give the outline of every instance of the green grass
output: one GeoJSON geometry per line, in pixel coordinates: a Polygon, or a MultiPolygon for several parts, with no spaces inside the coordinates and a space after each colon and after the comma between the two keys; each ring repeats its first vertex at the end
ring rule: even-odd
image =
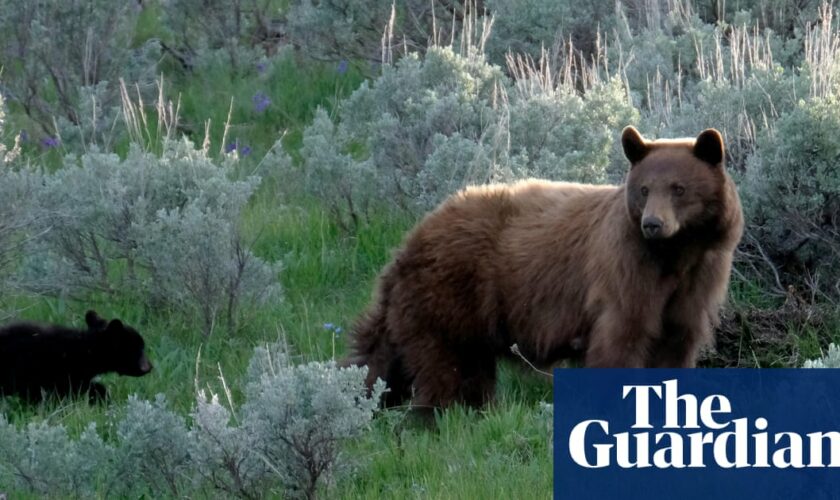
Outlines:
{"type": "Polygon", "coordinates": [[[496,407],[483,413],[455,408],[438,417],[436,431],[430,431],[406,425],[404,415],[394,411],[374,422],[374,431],[351,447],[351,452],[367,459],[368,463],[361,474],[340,483],[336,498],[356,499],[361,498],[431,498],[464,499],[493,498],[550,498],[552,487],[551,466],[552,462],[549,435],[550,419],[529,402],[502,400],[496,407]]]}
{"type": "MultiPolygon", "coordinates": [[[[335,339],[322,325],[328,321],[348,328],[369,300],[376,275],[411,222],[394,216],[380,216],[354,235],[344,234],[312,201],[293,206],[278,204],[270,189],[256,195],[245,217],[246,232],[256,238],[255,251],[263,257],[284,261],[283,283],[286,298],[257,314],[234,337],[217,333],[205,340],[198,329],[171,311],[153,312],[133,301],[70,303],[54,299],[20,300],[24,317],[54,322],[81,324],[85,308],[94,307],[107,317],[118,316],[144,333],[155,368],[146,378],[102,377],[113,398],[112,407],[90,406],[83,400],[28,407],[6,400],[0,407],[15,423],[41,419],[65,425],[73,435],[79,433],[93,420],[108,437],[109,412],[119,414],[120,406],[131,393],[148,400],[163,392],[173,407],[187,415],[195,400],[195,383],[219,390],[220,371],[240,399],[241,382],[254,346],[285,337],[297,361],[324,360],[343,355],[346,339],[335,339]]],[[[458,408],[442,413],[436,430],[412,423],[403,409],[386,412],[374,421],[372,432],[349,443],[345,451],[359,473],[342,475],[323,496],[333,498],[510,498],[547,498],[551,489],[551,462],[549,442],[549,421],[539,408],[539,401],[550,401],[551,385],[545,380],[513,366],[502,366],[497,404],[482,413],[458,408]]]]}
{"type": "Polygon", "coordinates": [[[261,73],[256,66],[242,69],[240,74],[234,74],[222,63],[175,76],[171,91],[181,98],[181,126],[198,144],[203,140],[205,121],[210,120],[210,135],[214,153],[220,147],[226,124],[230,124],[225,144],[236,142],[251,148],[251,156],[261,158],[281,136],[285,148],[293,153],[300,148],[305,125],[309,123],[317,108],[322,107],[332,114],[337,102],[348,95],[361,84],[364,77],[358,65],[351,64],[345,73],[339,74],[337,65],[310,61],[302,61],[291,51],[285,51],[269,61],[261,73]],[[259,93],[271,101],[264,110],[257,109],[253,100],[259,93]]]}
{"type": "MultiPolygon", "coordinates": [[[[76,435],[93,420],[107,437],[114,431],[108,424],[131,393],[147,400],[162,392],[174,408],[186,416],[194,405],[196,384],[219,391],[219,375],[223,375],[237,398],[241,398],[241,382],[254,346],[281,338],[286,340],[296,361],[325,360],[342,356],[347,339],[335,337],[322,326],[329,322],[348,330],[370,299],[376,276],[414,221],[396,214],[380,214],[352,235],[336,225],[317,202],[289,195],[288,179],[277,179],[274,172],[259,170],[266,178],[244,215],[244,231],[258,256],[285,264],[281,276],[285,297],[249,316],[235,336],[219,331],[203,339],[199,327],[172,310],[151,310],[128,295],[116,298],[93,297],[83,303],[54,299],[20,298],[11,306],[22,309],[24,319],[81,325],[86,308],[95,308],[105,317],[119,317],[144,333],[155,369],[144,378],[103,377],[114,401],[110,407],[92,406],[83,401],[52,402],[31,408],[10,400],[0,400],[0,411],[19,424],[44,419],[64,425],[76,435]]],[[[369,433],[347,444],[343,452],[354,465],[323,492],[324,498],[548,498],[552,487],[549,422],[539,404],[551,399],[551,385],[545,379],[512,365],[502,365],[496,403],[480,413],[456,407],[441,414],[434,430],[413,424],[403,409],[380,414],[369,433]]],[[[201,144],[205,122],[209,119],[213,154],[219,151],[232,100],[227,141],[251,146],[251,154],[243,160],[242,169],[251,171],[281,136],[284,148],[294,155],[301,145],[303,130],[319,105],[334,113],[338,101],[360,85],[366,72],[360,63],[341,75],[334,64],[300,60],[294,53],[286,52],[274,57],[262,73],[254,66],[233,75],[222,63],[186,73],[172,67],[166,77],[168,98],[181,100],[181,131],[201,144]],[[255,110],[252,98],[259,91],[272,101],[264,111],[255,110]]],[[[828,340],[840,341],[840,320],[828,318],[821,326],[790,325],[791,339],[784,351],[758,363],[782,364],[793,349],[803,358],[817,357],[828,340]]],[[[133,38],[134,46],[161,35],[159,4],[140,15],[133,38]]],[[[733,303],[763,307],[778,306],[753,284],[737,283],[732,290],[733,303]]],[[[57,165],[64,151],[45,151],[31,144],[26,154],[34,163],[57,165]]],[[[11,122],[24,128],[33,126],[14,108],[11,122]]],[[[124,152],[128,143],[123,141],[116,150],[124,152]]],[[[12,492],[14,498],[29,498],[12,492]]]]}

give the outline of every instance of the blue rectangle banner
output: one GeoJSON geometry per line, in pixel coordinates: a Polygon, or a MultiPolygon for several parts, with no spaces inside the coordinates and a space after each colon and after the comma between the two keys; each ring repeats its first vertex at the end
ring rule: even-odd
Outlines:
{"type": "Polygon", "coordinates": [[[559,369],[554,371],[554,499],[763,499],[840,499],[840,370],[830,369],[559,369]]]}

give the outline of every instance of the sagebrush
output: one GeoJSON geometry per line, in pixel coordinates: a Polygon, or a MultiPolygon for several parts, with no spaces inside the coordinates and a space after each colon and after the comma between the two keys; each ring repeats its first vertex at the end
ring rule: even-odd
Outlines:
{"type": "Polygon", "coordinates": [[[31,234],[17,279],[17,286],[37,293],[81,298],[92,292],[116,296],[138,297],[150,306],[173,307],[200,321],[201,331],[209,336],[220,322],[230,332],[235,331],[238,319],[243,310],[280,298],[277,277],[280,265],[266,262],[253,255],[241,232],[241,213],[260,181],[259,177],[236,178],[232,157],[217,162],[185,140],[168,142],[160,157],[133,146],[124,160],[113,154],[90,152],[77,159],[68,155],[64,167],[52,173],[43,172],[32,195],[42,214],[28,229],[31,234]]]}
{"type": "Polygon", "coordinates": [[[369,395],[365,382],[366,368],[338,368],[334,362],[292,365],[280,343],[257,348],[249,366],[242,405],[233,402],[225,384],[222,397],[207,388],[198,390],[193,412],[188,419],[172,410],[161,394],[153,402],[131,397],[124,409],[113,411],[115,433],[105,441],[93,423],[73,438],[63,425],[36,421],[20,428],[0,414],[0,483],[14,492],[78,497],[107,496],[223,496],[251,499],[280,495],[286,498],[314,498],[349,461],[340,455],[344,443],[368,428],[385,385],[380,382],[369,395]]]}

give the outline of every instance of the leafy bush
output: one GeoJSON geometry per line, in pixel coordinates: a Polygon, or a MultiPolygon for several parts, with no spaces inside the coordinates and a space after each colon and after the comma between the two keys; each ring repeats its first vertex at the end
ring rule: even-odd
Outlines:
{"type": "Polygon", "coordinates": [[[242,408],[242,425],[247,432],[259,437],[252,451],[265,460],[275,478],[283,485],[287,495],[313,498],[319,483],[335,470],[338,462],[341,441],[360,435],[378,407],[385,384],[379,379],[370,394],[364,382],[367,372],[367,367],[338,368],[333,360],[325,363],[314,362],[299,366],[290,366],[279,343],[273,347],[257,348],[249,368],[249,382],[246,389],[246,402],[242,408]]]}
{"type": "Polygon", "coordinates": [[[28,231],[38,222],[40,210],[32,202],[33,196],[39,187],[37,182],[38,176],[25,169],[17,170],[7,167],[0,163],[0,321],[5,320],[7,313],[14,312],[5,310],[2,300],[14,285],[13,276],[23,248],[28,242],[28,231]]]}
{"type": "Polygon", "coordinates": [[[425,47],[432,40],[438,39],[449,40],[454,21],[459,25],[467,15],[474,17],[476,12],[482,12],[481,1],[425,0],[409,0],[398,2],[387,0],[296,0],[291,2],[285,16],[290,40],[309,56],[315,59],[337,60],[342,59],[364,59],[378,62],[393,49],[416,51],[425,47]]]}
{"type": "Polygon", "coordinates": [[[164,0],[163,5],[163,21],[174,41],[172,46],[164,44],[164,50],[175,57],[183,67],[190,69],[205,65],[228,68],[232,74],[254,68],[253,63],[268,51],[273,51],[280,40],[282,33],[273,14],[277,12],[281,2],[269,0],[164,0]],[[224,60],[224,65],[212,64],[219,60],[224,60]]]}
{"type": "Polygon", "coordinates": [[[807,82],[791,72],[778,67],[769,71],[753,71],[742,83],[734,83],[730,80],[716,81],[709,79],[699,82],[692,93],[667,112],[648,114],[644,120],[650,129],[658,129],[657,136],[688,137],[696,135],[700,130],[711,127],[717,128],[723,134],[727,147],[727,167],[733,170],[743,172],[747,167],[748,158],[755,151],[758,136],[777,119],[778,115],[794,108],[799,95],[807,92],[807,82]]]}
{"type": "Polygon", "coordinates": [[[836,131],[840,125],[840,98],[832,97],[827,99],[812,99],[802,102],[792,111],[781,116],[772,128],[759,139],[755,155],[750,160],[744,182],[745,209],[750,223],[750,230],[773,263],[789,278],[800,284],[836,298],[840,295],[840,274],[836,265],[840,260],[840,162],[840,144],[837,140],[836,131]]]}
{"type": "Polygon", "coordinates": [[[118,78],[140,83],[143,89],[155,79],[155,43],[136,49],[131,48],[131,36],[136,19],[137,9],[129,2],[114,2],[107,0],[53,0],[37,2],[22,2],[2,0],[0,4],[0,56],[4,63],[4,79],[8,87],[8,95],[25,113],[39,124],[45,135],[54,139],[59,133],[67,144],[74,134],[88,144],[107,144],[116,123],[119,100],[118,78]]]}
{"type": "Polygon", "coordinates": [[[9,487],[39,495],[70,497],[93,497],[94,486],[106,470],[107,458],[112,450],[101,439],[94,424],[90,424],[76,440],[72,440],[63,426],[53,426],[44,422],[30,423],[20,430],[0,414],[0,482],[5,488],[9,487]]]}
{"type": "Polygon", "coordinates": [[[185,494],[191,485],[188,429],[185,419],[169,409],[165,397],[159,394],[153,402],[141,400],[135,397],[129,398],[125,414],[117,426],[118,445],[114,454],[112,470],[120,479],[109,484],[115,494],[122,497],[151,492],[155,497],[166,496],[178,497],[185,494]]]}
{"type": "Polygon", "coordinates": [[[747,11],[719,25],[704,24],[695,16],[679,22],[680,31],[670,34],[643,32],[622,41],[638,60],[652,61],[659,57],[665,57],[656,66],[634,63],[633,68],[620,68],[621,74],[626,74],[635,97],[645,111],[643,121],[647,128],[658,131],[659,135],[678,136],[694,135],[698,130],[712,126],[722,131],[727,144],[729,166],[742,173],[760,135],[782,115],[795,109],[799,100],[805,97],[825,98],[831,95],[840,62],[836,54],[840,43],[840,34],[832,21],[833,13],[828,4],[812,12],[819,22],[804,25],[795,37],[784,38],[770,31],[763,32],[756,28],[768,21],[768,17],[752,18],[747,11]],[[653,36],[660,40],[652,51],[638,40],[653,36]]]}
{"type": "Polygon", "coordinates": [[[529,56],[534,59],[539,59],[543,50],[547,51],[553,56],[557,56],[563,42],[569,42],[579,50],[586,54],[596,53],[597,38],[601,32],[610,33],[616,24],[616,3],[609,1],[579,2],[564,0],[485,0],[485,6],[494,18],[493,28],[487,42],[488,59],[498,64],[504,63],[507,52],[529,56]]]}
{"type": "Polygon", "coordinates": [[[205,482],[220,493],[247,498],[258,498],[270,472],[269,467],[265,460],[255,452],[259,444],[254,441],[258,438],[242,426],[237,426],[230,410],[219,402],[218,395],[200,391],[192,414],[193,426],[190,432],[190,456],[200,457],[195,467],[198,482],[205,482]]]}
{"type": "MultiPolygon", "coordinates": [[[[494,177],[487,162],[495,155],[480,153],[493,147],[490,143],[498,116],[491,99],[502,75],[498,69],[486,64],[480,56],[459,57],[450,49],[432,47],[424,59],[412,54],[393,65],[384,67],[382,76],[370,83],[365,83],[341,104],[339,124],[333,125],[324,111],[318,113],[313,124],[305,130],[301,153],[307,189],[327,202],[337,216],[345,221],[358,222],[374,199],[392,200],[397,207],[413,210],[426,208],[452,187],[462,185],[467,179],[487,181],[494,177]],[[477,169],[468,163],[456,165],[444,163],[445,175],[423,174],[429,162],[439,161],[448,147],[457,156],[467,142],[475,145],[472,156],[477,158],[477,169]]],[[[293,168],[287,156],[285,168],[293,168]]]]}
{"type": "Polygon", "coordinates": [[[763,29],[768,29],[788,37],[792,37],[796,35],[795,31],[804,27],[808,22],[812,22],[818,18],[818,9],[825,0],[800,0],[793,2],[782,0],[740,0],[736,2],[719,3],[712,0],[698,0],[694,2],[696,11],[704,21],[711,23],[719,21],[731,22],[737,16],[747,14],[763,29]]]}
{"type": "MultiPolygon", "coordinates": [[[[25,233],[37,216],[37,212],[32,204],[32,193],[37,188],[36,177],[28,170],[15,168],[20,152],[20,134],[15,139],[15,145],[9,148],[0,141],[0,300],[10,288],[9,278],[13,272],[14,264],[19,256],[19,250],[25,239],[25,233]]],[[[3,97],[0,93],[0,139],[4,138],[4,126],[5,110],[3,97]]],[[[5,319],[6,311],[0,301],[0,320],[5,319]]]]}
{"type": "Polygon", "coordinates": [[[52,495],[141,497],[147,495],[181,497],[222,495],[243,498],[258,498],[280,494],[285,498],[314,498],[318,489],[345,464],[339,453],[343,442],[357,436],[366,429],[378,405],[384,384],[380,381],[369,395],[365,384],[366,368],[337,368],[334,362],[292,366],[279,345],[256,348],[249,368],[244,404],[237,409],[228,396],[229,407],[222,406],[216,394],[199,391],[190,423],[169,408],[162,394],[153,402],[130,398],[126,409],[116,426],[115,444],[104,444],[92,424],[76,440],[69,438],[65,427],[33,422],[21,430],[0,415],[0,484],[11,486],[21,492],[52,495]]]}
{"type": "MultiPolygon", "coordinates": [[[[607,172],[618,128],[638,117],[619,80],[595,81],[581,93],[572,80],[541,79],[540,69],[523,62],[515,84],[506,78],[499,67],[488,64],[475,51],[461,56],[448,47],[431,46],[422,59],[414,53],[383,69],[382,76],[356,90],[340,107],[337,125],[323,111],[318,113],[313,124],[306,129],[301,154],[307,190],[325,201],[339,219],[348,224],[362,220],[369,206],[386,200],[395,207],[415,213],[432,208],[446,196],[468,184],[501,181],[537,175],[555,179],[602,182],[609,177],[607,172]]],[[[281,162],[286,171],[296,172],[288,156],[281,162]]]]}
{"type": "Polygon", "coordinates": [[[113,294],[137,293],[149,305],[171,305],[187,313],[197,313],[208,336],[221,318],[232,332],[244,306],[256,306],[278,296],[279,287],[276,283],[277,265],[271,265],[251,254],[240,232],[241,212],[259,183],[259,178],[232,179],[232,158],[222,165],[215,164],[204,152],[185,142],[167,142],[161,158],[133,146],[123,161],[115,155],[90,152],[78,160],[67,158],[64,167],[51,174],[44,174],[35,202],[44,209],[44,214],[31,229],[38,237],[29,242],[20,279],[21,286],[40,293],[80,295],[91,290],[113,294]]]}
{"type": "Polygon", "coordinates": [[[380,42],[389,19],[392,2],[385,0],[354,1],[350,0],[334,0],[314,2],[310,0],[291,1],[286,17],[290,37],[295,44],[313,58],[336,60],[344,58],[361,58],[377,60],[381,53],[380,42]]]}
{"type": "Polygon", "coordinates": [[[619,78],[595,82],[582,94],[569,83],[532,82],[538,73],[538,68],[531,68],[528,74],[519,77],[509,103],[510,123],[509,121],[511,169],[516,177],[535,177],[587,183],[621,182],[626,172],[626,163],[617,136],[620,130],[627,125],[638,121],[639,115],[628,99],[625,87],[619,78]]]}

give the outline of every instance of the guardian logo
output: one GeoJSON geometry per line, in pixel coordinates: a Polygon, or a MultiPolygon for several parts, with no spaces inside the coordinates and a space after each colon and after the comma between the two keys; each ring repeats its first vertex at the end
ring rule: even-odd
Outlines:
{"type": "Polygon", "coordinates": [[[840,498],[840,370],[555,370],[555,498],[653,499],[658,498],[739,498],[840,498]]]}

